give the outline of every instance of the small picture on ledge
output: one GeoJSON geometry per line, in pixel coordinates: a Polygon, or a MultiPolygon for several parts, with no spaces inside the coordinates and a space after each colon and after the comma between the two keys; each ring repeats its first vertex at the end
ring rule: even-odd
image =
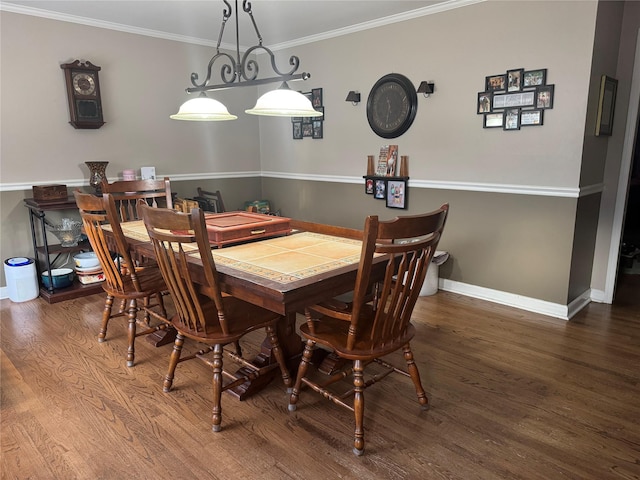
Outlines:
{"type": "Polygon", "coordinates": [[[407,209],[406,194],[406,181],[402,180],[388,180],[387,185],[386,206],[390,208],[407,209]]]}
{"type": "Polygon", "coordinates": [[[386,181],[382,179],[376,179],[375,182],[374,198],[384,200],[385,198],[386,185],[386,181]]]}
{"type": "Polygon", "coordinates": [[[374,192],[374,181],[372,178],[368,178],[366,179],[365,188],[365,193],[368,194],[373,194],[374,192]]]}

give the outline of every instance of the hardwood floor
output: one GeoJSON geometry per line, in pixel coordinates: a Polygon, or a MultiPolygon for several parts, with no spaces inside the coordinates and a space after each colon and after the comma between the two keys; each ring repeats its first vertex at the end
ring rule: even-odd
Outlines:
{"type": "MultiPolygon", "coordinates": [[[[621,301],[612,306],[593,303],[569,322],[443,292],[420,299],[413,318],[419,332],[412,346],[433,407],[422,413],[409,381],[396,375],[366,391],[366,451],[362,458],[351,454],[353,423],[350,413],[307,391],[302,392],[296,413],[287,412],[287,397],[281,382],[273,381],[263,392],[242,403],[224,394],[222,432],[210,431],[211,374],[200,361],[179,364],[172,393],[162,394],[162,381],[171,347],[154,348],[140,337],[136,343],[136,367],[125,367],[126,333],[124,322],[113,321],[104,344],[96,342],[104,299],[101,294],[51,305],[39,299],[19,304],[1,300],[1,478],[6,479],[414,479],[640,479],[640,310],[636,293],[621,301]]],[[[250,338],[255,346],[263,339],[260,333],[250,338]]]]}

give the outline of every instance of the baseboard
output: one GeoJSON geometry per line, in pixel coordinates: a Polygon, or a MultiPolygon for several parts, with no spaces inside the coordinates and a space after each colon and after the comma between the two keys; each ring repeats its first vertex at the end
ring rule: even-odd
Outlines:
{"type": "Polygon", "coordinates": [[[564,305],[545,301],[533,298],[463,283],[440,278],[439,281],[439,288],[443,290],[504,305],[513,307],[528,311],[566,320],[570,319],[591,301],[589,290],[568,305],[564,305]]]}

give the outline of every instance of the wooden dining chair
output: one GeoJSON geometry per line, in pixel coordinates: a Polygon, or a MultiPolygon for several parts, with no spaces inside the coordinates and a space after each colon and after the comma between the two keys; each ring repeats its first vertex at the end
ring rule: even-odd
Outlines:
{"type": "Polygon", "coordinates": [[[138,267],[133,263],[127,243],[124,237],[113,197],[108,193],[103,193],[102,197],[75,191],[74,196],[83,222],[84,230],[104,272],[105,280],[102,286],[107,295],[98,339],[101,343],[105,341],[109,321],[114,318],[126,316],[128,323],[128,335],[127,366],[133,366],[135,354],[135,337],[170,328],[162,293],[168,291],[158,267],[138,267]],[[144,313],[144,330],[138,331],[138,313],[141,309],[144,313]],[[113,244],[108,241],[105,231],[102,227],[107,224],[112,232],[113,244]],[[120,306],[114,311],[113,303],[116,298],[121,300],[120,306]],[[155,326],[151,326],[151,316],[159,322],[155,326]],[[113,254],[120,256],[114,260],[113,254]]]}
{"type": "Polygon", "coordinates": [[[218,189],[214,192],[203,190],[200,186],[197,189],[197,196],[193,199],[199,202],[203,202],[208,208],[204,208],[201,204],[201,207],[208,211],[211,211],[217,213],[222,213],[226,211],[221,192],[218,189]]]}
{"type": "Polygon", "coordinates": [[[129,221],[141,219],[138,213],[138,200],[143,199],[149,206],[156,207],[173,208],[173,203],[169,176],[163,179],[151,180],[129,180],[117,181],[110,183],[104,178],[101,187],[103,192],[111,194],[114,200],[119,217],[121,221],[129,221]]]}
{"type": "Polygon", "coordinates": [[[220,431],[222,418],[221,397],[222,392],[241,385],[279,366],[285,386],[289,389],[292,383],[276,331],[276,324],[282,317],[278,314],[221,292],[218,282],[218,276],[207,234],[203,211],[197,207],[189,213],[141,206],[140,211],[153,246],[158,264],[171,293],[177,312],[170,321],[177,331],[175,342],[163,388],[166,393],[171,389],[176,368],[179,362],[199,358],[213,370],[213,402],[212,431],[220,431]],[[238,342],[245,334],[261,328],[265,329],[271,344],[276,363],[264,366],[256,366],[243,358],[238,342]],[[209,345],[194,355],[180,358],[185,337],[209,345]],[[233,374],[224,369],[223,356],[239,362],[244,368],[233,374]],[[196,278],[197,272],[189,264],[195,261],[194,254],[198,254],[201,262],[200,278],[196,278]],[[212,359],[205,357],[212,352],[212,359]],[[232,344],[234,348],[222,348],[232,344]]]}
{"type": "Polygon", "coordinates": [[[295,411],[303,384],[355,414],[355,427],[354,453],[361,456],[364,451],[364,390],[395,371],[412,379],[420,405],[426,409],[429,405],[410,346],[410,340],[415,336],[415,329],[411,322],[411,316],[428,268],[441,236],[450,207],[446,204],[435,211],[421,215],[397,217],[389,221],[380,221],[377,216],[368,216],[365,223],[362,250],[353,293],[353,301],[349,303],[328,302],[305,308],[306,323],[299,328],[306,344],[289,404],[289,411],[295,411]],[[347,362],[342,371],[318,379],[307,375],[317,343],[347,362]],[[376,284],[374,297],[370,297],[370,273],[379,260],[384,262],[384,278],[376,284]],[[401,349],[408,369],[399,368],[381,358],[401,349]],[[345,393],[336,393],[335,383],[351,376],[354,388],[345,393]],[[365,379],[364,368],[373,362],[381,366],[382,372],[365,379]]]}

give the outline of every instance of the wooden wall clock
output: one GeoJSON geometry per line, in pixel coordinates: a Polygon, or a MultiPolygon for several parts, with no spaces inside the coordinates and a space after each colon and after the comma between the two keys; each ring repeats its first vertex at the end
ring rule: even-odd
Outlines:
{"type": "Polygon", "coordinates": [[[71,63],[60,65],[64,71],[70,114],[70,124],[77,129],[96,129],[104,125],[98,72],[102,69],[88,61],[84,62],[77,60],[71,63]]]}
{"type": "Polygon", "coordinates": [[[396,138],[406,132],[414,121],[417,110],[417,95],[416,90],[411,81],[404,75],[392,73],[380,78],[372,88],[367,101],[367,119],[372,130],[379,136],[385,138],[396,138]]]}

